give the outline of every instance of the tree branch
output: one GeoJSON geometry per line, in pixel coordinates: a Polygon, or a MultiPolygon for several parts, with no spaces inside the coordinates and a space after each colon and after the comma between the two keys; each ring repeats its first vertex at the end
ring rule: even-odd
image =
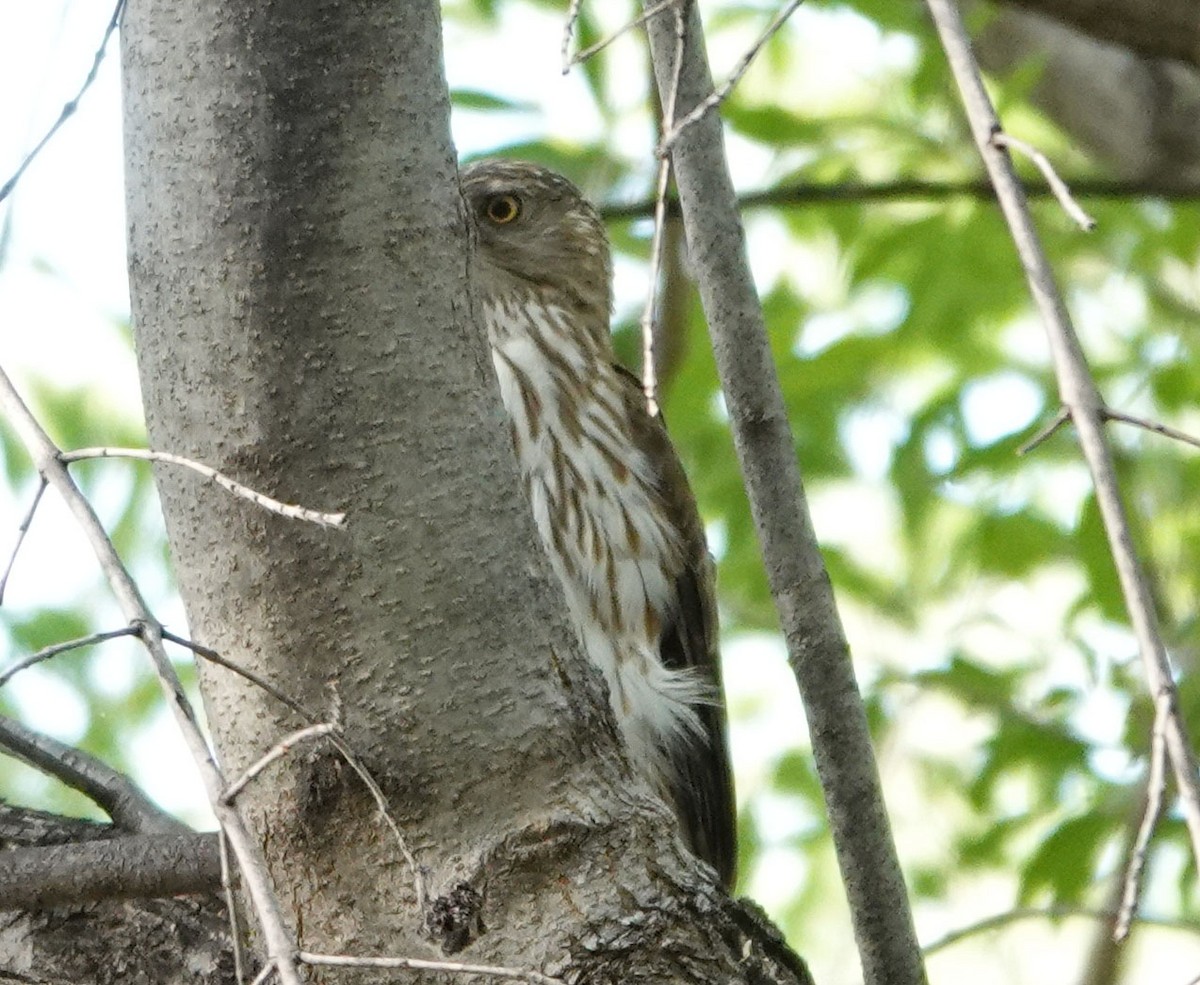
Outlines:
{"type": "Polygon", "coordinates": [[[216,834],[189,832],[171,834],[150,834],[0,851],[0,900],[5,910],[46,908],[57,904],[78,904],[104,899],[124,899],[214,893],[220,886],[220,866],[216,834]]]}
{"type": "Polygon", "coordinates": [[[63,452],[60,457],[63,462],[68,464],[80,461],[110,458],[120,458],[171,464],[190,469],[211,480],[235,496],[245,499],[262,508],[280,515],[313,523],[326,527],[343,527],[347,516],[342,512],[324,512],[282,502],[241,484],[207,465],[172,453],[133,448],[95,447],[63,452]]]}
{"type": "MultiPolygon", "coordinates": [[[[783,208],[824,204],[863,204],[882,201],[943,201],[956,198],[995,200],[995,187],[986,179],[955,182],[934,182],[917,179],[900,179],[892,182],[793,185],[745,193],[736,198],[740,209],[783,208]]],[[[1200,186],[1184,186],[1156,181],[1116,181],[1079,179],[1069,183],[1073,197],[1082,199],[1113,200],[1158,198],[1168,201],[1200,201],[1200,186]]],[[[655,200],[646,199],[628,203],[612,203],[601,208],[601,214],[607,221],[654,217],[655,200]]],[[[1039,199],[1056,198],[1055,190],[1047,183],[1033,183],[1026,187],[1027,197],[1039,199]]],[[[668,197],[666,207],[668,216],[677,217],[681,214],[678,198],[668,197]]]]}
{"type": "Polygon", "coordinates": [[[61,653],[98,644],[112,639],[129,636],[138,636],[140,632],[139,627],[130,625],[119,629],[94,633],[87,636],[48,646],[15,662],[0,672],[0,687],[4,686],[17,674],[37,664],[48,660],[61,653]]]}
{"type": "Polygon", "coordinates": [[[6,587],[22,545],[33,520],[46,488],[46,481],[39,477],[39,484],[27,512],[18,527],[18,534],[8,561],[0,580],[0,605],[2,605],[6,587]]]}
{"type": "MultiPolygon", "coordinates": [[[[916,985],[926,979],[884,804],[865,714],[830,585],[811,524],[796,461],[794,441],[747,262],[744,234],[725,158],[718,116],[710,113],[680,135],[671,151],[690,250],[709,325],[737,448],[773,594],[809,720],[815,759],[826,798],[838,857],[849,898],[866,982],[916,985]]],[[[696,4],[688,4],[686,37],[677,111],[686,114],[713,90],[696,4]]],[[[665,104],[674,74],[675,31],[664,17],[647,24],[659,92],[665,104]]]]}
{"type": "Polygon", "coordinates": [[[1195,757],[1179,708],[1173,675],[1157,623],[1149,586],[1134,546],[1105,429],[1107,414],[1034,226],[1023,191],[1006,152],[993,141],[1001,126],[983,83],[954,0],[927,0],[962,97],[973,135],[992,180],[1047,333],[1062,400],[1079,434],[1083,454],[1095,485],[1098,504],[1141,655],[1150,691],[1156,703],[1166,702],[1165,741],[1177,784],[1195,858],[1200,862],[1200,788],[1195,757]]]}
{"type": "Polygon", "coordinates": [[[156,806],[128,777],[90,754],[32,730],[12,718],[0,715],[0,744],[15,756],[82,793],[103,809],[117,826],[127,831],[144,834],[178,833],[187,829],[184,825],[156,806]]]}
{"type": "Polygon", "coordinates": [[[117,0],[101,41],[94,55],[91,67],[76,95],[64,105],[57,119],[34,147],[26,156],[16,170],[0,189],[0,203],[9,196],[25,172],[59,129],[77,110],[79,101],[94,82],[106,53],[107,46],[118,25],[126,0],[117,0]]]}
{"type": "MultiPolygon", "coordinates": [[[[1099,921],[1110,921],[1117,916],[1117,911],[1064,905],[1041,908],[1022,907],[990,916],[948,933],[926,945],[923,950],[927,957],[972,937],[994,930],[1003,928],[1013,923],[1029,920],[1049,920],[1076,917],[1099,921]]],[[[1194,933],[1200,932],[1193,921],[1138,917],[1135,921],[1141,925],[1188,931],[1194,933]]]]}

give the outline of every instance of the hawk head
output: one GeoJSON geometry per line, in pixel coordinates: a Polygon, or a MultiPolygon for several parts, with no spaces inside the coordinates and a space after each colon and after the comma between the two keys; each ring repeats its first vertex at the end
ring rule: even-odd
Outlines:
{"type": "Polygon", "coordinates": [[[559,306],[607,332],[611,305],[611,256],[606,234],[598,214],[571,182],[556,173],[529,162],[486,160],[469,165],[461,174],[462,189],[477,233],[478,270],[488,297],[535,295],[542,303],[559,306]]]}

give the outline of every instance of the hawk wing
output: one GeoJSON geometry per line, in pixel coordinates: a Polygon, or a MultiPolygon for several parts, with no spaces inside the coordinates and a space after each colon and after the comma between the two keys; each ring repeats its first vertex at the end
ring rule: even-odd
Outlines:
{"type": "Polygon", "coordinates": [[[660,478],[659,487],[666,508],[682,536],[682,552],[660,638],[659,652],[664,667],[675,670],[687,669],[699,676],[712,698],[694,707],[703,734],[676,743],[669,751],[674,774],[669,788],[685,839],[692,851],[714,867],[727,888],[733,885],[736,867],[736,808],[726,735],[726,717],[719,660],[714,566],[708,550],[694,496],[661,417],[649,415],[640,381],[622,367],[618,367],[626,385],[625,400],[638,442],[654,464],[660,478]]]}

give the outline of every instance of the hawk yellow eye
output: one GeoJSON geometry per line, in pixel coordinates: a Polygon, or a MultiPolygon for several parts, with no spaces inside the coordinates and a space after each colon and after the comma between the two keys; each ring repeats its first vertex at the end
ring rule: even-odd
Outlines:
{"type": "Polygon", "coordinates": [[[507,224],[515,220],[520,214],[521,204],[519,199],[512,195],[506,194],[495,196],[488,200],[485,207],[485,213],[488,219],[499,225],[507,224]]]}

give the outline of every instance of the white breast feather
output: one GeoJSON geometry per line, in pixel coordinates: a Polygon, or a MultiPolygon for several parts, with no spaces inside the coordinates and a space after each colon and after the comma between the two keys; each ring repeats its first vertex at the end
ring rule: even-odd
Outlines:
{"type": "MultiPolygon", "coordinates": [[[[653,504],[655,475],[650,460],[629,440],[627,427],[616,427],[621,444],[616,445],[611,424],[594,414],[584,414],[578,438],[549,409],[556,404],[560,387],[551,364],[529,333],[535,332],[544,343],[562,338],[545,319],[498,304],[486,309],[496,372],[504,405],[520,437],[520,467],[526,482],[536,524],[545,545],[551,543],[551,515],[568,490],[560,489],[553,456],[554,443],[569,451],[577,470],[581,505],[586,517],[571,517],[571,535],[561,539],[572,564],[549,552],[566,596],[569,611],[585,652],[606,678],[613,710],[627,742],[632,761],[646,768],[653,782],[665,784],[670,769],[667,750],[675,742],[701,729],[693,707],[710,699],[703,683],[687,671],[667,670],[659,660],[658,637],[647,632],[645,610],[649,605],[660,628],[673,602],[675,587],[666,581],[656,558],[680,553],[677,532],[659,522],[653,504]],[[596,564],[589,547],[596,536],[614,552],[616,599],[621,610],[611,618],[596,618],[594,600],[611,598],[606,567],[596,564]],[[542,406],[535,441],[520,376],[536,391],[542,406]],[[630,470],[631,477],[621,484],[610,465],[611,453],[630,470]],[[626,517],[636,530],[637,545],[630,542],[626,517]]],[[[554,342],[556,356],[578,370],[584,379],[617,386],[616,370],[602,360],[598,372],[614,374],[611,380],[596,380],[596,359],[575,345],[554,342]]]]}

